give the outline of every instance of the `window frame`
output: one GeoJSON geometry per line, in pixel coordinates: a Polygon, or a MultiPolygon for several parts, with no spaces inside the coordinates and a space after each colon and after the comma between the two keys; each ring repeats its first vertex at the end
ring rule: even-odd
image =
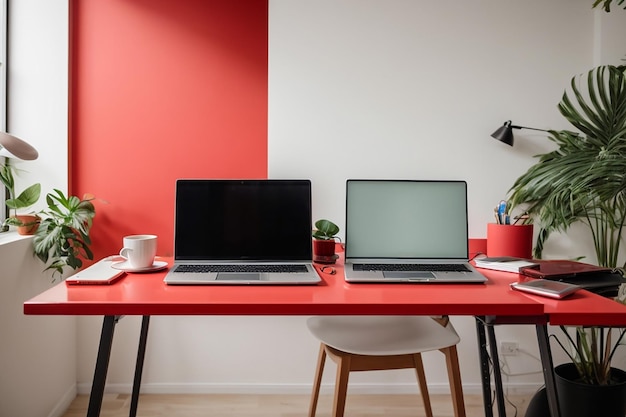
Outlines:
{"type": "MultiPolygon", "coordinates": [[[[8,22],[8,0],[0,0],[0,130],[6,132],[7,114],[7,76],[8,22]]],[[[9,213],[5,203],[8,191],[3,186],[0,195],[0,218],[2,223],[8,217],[9,213]]],[[[0,157],[0,164],[6,164],[6,158],[0,157]]],[[[6,228],[0,228],[0,231],[5,231],[6,228]]]]}

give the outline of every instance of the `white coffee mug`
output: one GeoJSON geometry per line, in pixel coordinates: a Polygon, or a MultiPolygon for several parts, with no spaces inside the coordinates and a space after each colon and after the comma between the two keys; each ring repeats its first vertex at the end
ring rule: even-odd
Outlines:
{"type": "Polygon", "coordinates": [[[131,268],[148,268],[152,266],[157,252],[157,236],[145,234],[143,235],[135,235],[125,236],[123,239],[123,247],[120,252],[120,256],[126,259],[131,268]]]}

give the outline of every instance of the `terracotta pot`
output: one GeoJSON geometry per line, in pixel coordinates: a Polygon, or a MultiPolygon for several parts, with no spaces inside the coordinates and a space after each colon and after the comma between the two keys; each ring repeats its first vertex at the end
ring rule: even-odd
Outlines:
{"type": "Polygon", "coordinates": [[[14,215],[23,225],[17,227],[18,234],[23,235],[32,235],[35,233],[39,226],[41,219],[39,216],[31,214],[27,214],[23,215],[14,215]]]}

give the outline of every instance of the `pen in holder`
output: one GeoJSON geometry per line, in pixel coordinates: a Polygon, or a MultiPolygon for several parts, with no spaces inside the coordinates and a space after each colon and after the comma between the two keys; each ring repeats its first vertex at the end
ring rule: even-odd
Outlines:
{"type": "Polygon", "coordinates": [[[533,233],[533,224],[519,225],[513,225],[489,223],[487,230],[487,257],[509,256],[527,259],[532,259],[533,233]]]}

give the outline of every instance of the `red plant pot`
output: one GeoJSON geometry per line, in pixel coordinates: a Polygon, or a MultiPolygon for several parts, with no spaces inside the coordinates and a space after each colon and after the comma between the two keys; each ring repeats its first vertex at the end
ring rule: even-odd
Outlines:
{"type": "Polygon", "coordinates": [[[313,251],[315,256],[332,257],[335,253],[335,240],[322,240],[314,239],[313,246],[313,251]]]}

